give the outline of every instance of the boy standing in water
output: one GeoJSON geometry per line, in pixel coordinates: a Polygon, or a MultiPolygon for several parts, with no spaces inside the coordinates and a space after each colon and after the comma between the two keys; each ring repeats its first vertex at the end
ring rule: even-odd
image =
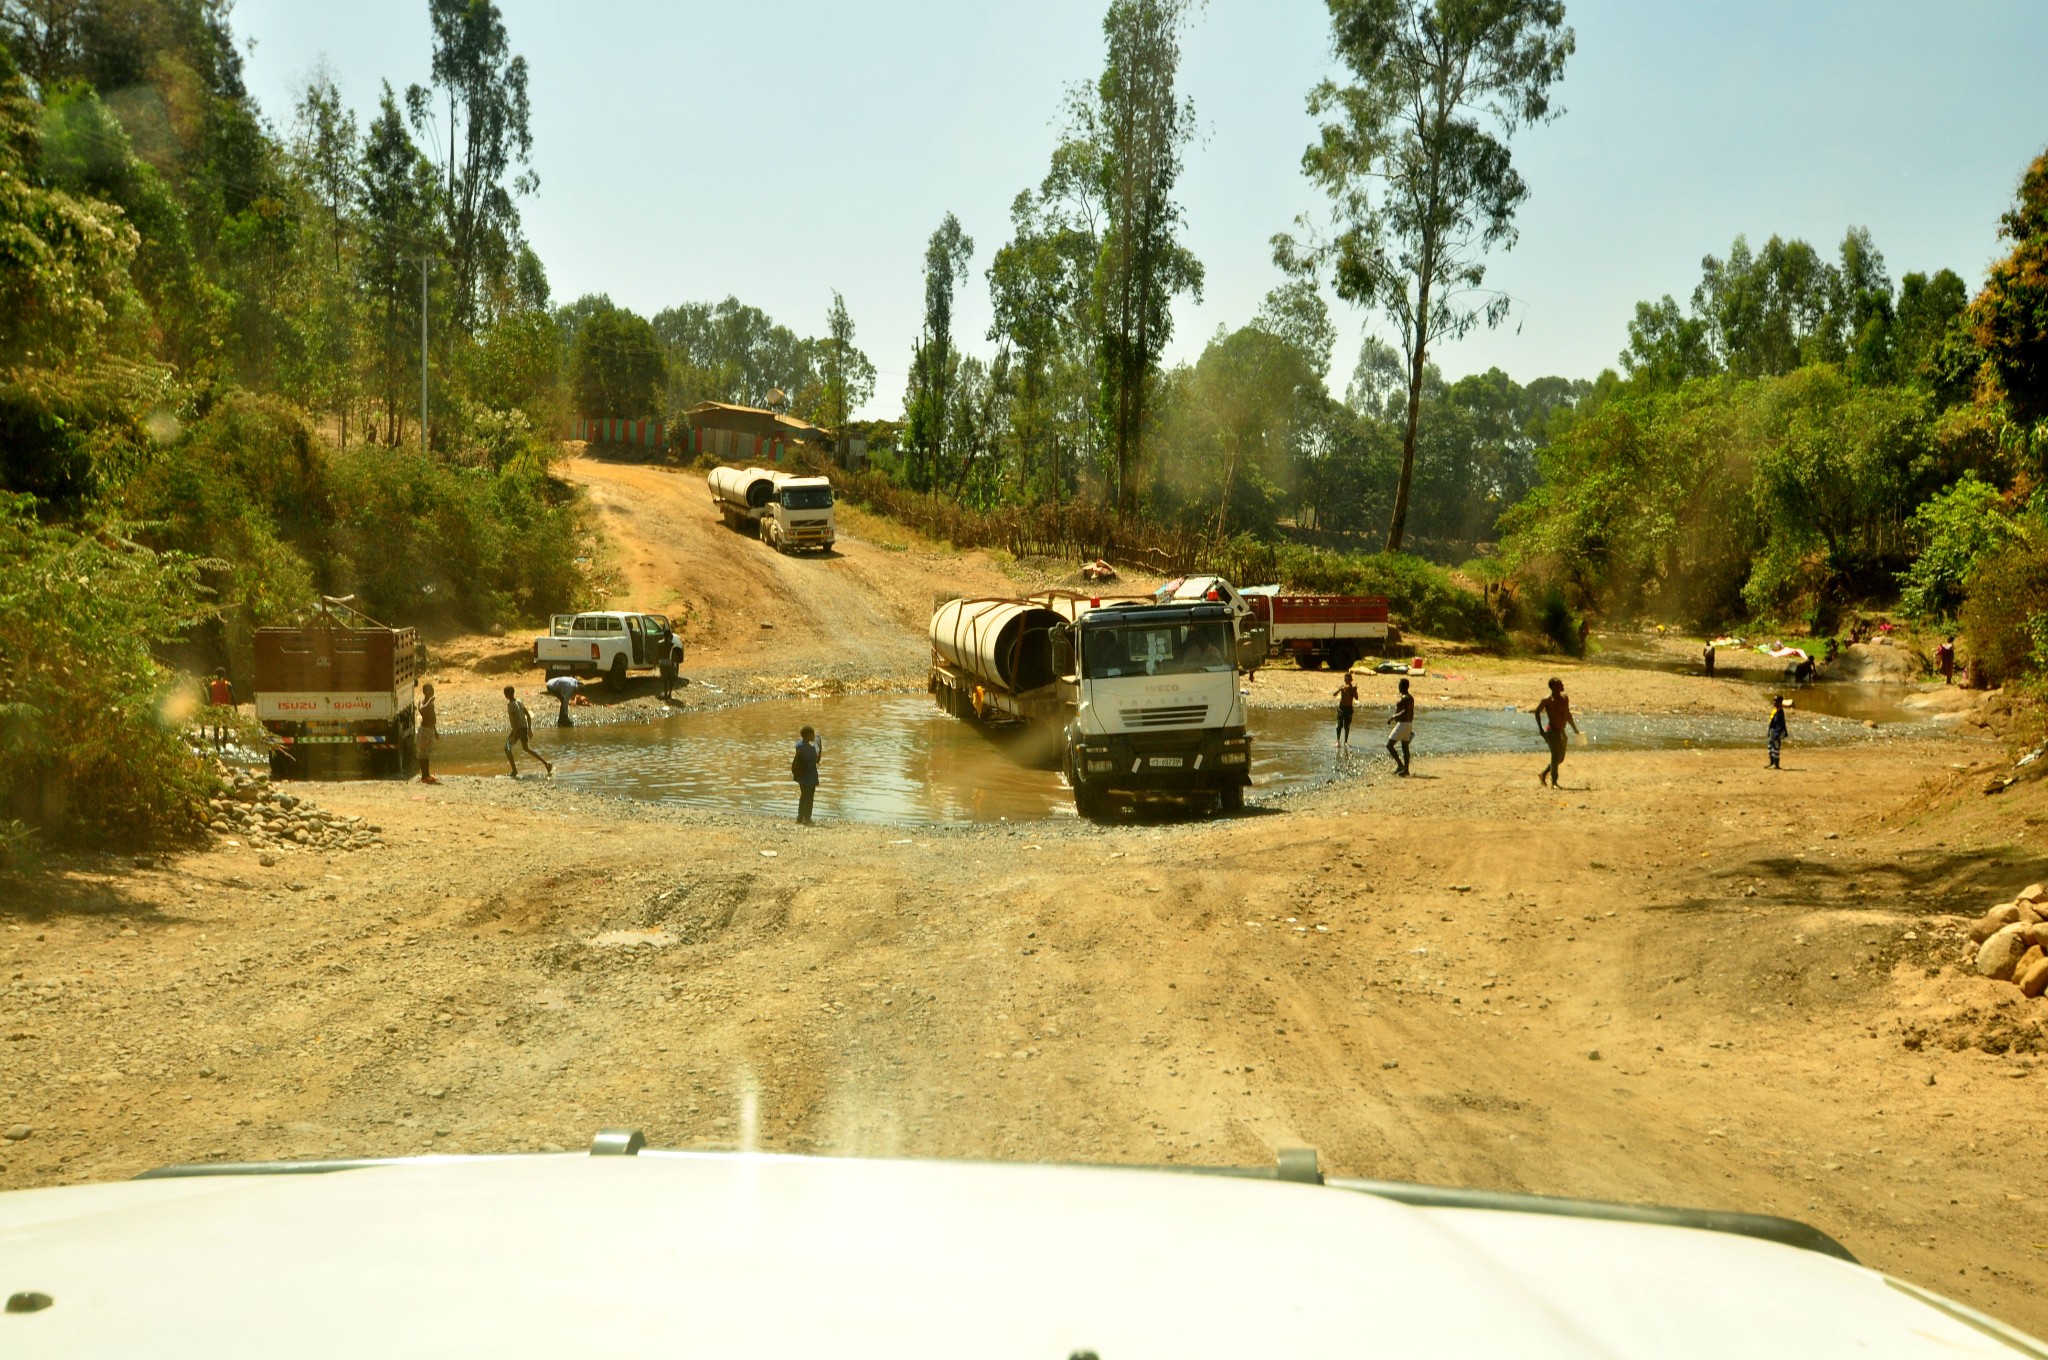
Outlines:
{"type": "Polygon", "coordinates": [[[508,736],[504,745],[504,752],[508,760],[511,777],[518,778],[514,747],[520,747],[541,764],[548,774],[552,775],[552,764],[530,746],[532,720],[529,709],[516,697],[515,687],[507,684],[502,691],[507,702],[508,736]]]}
{"type": "Polygon", "coordinates": [[[438,718],[435,686],[431,681],[423,684],[417,715],[416,756],[420,780],[423,784],[433,785],[441,782],[431,774],[431,765],[438,734],[438,718]]]}
{"type": "Polygon", "coordinates": [[[1767,731],[1768,753],[1768,769],[1781,769],[1780,760],[1782,742],[1786,737],[1788,728],[1783,699],[1781,694],[1773,697],[1773,711],[1767,731]]]}
{"type": "Polygon", "coordinates": [[[799,788],[798,822],[803,825],[811,825],[814,798],[819,781],[818,769],[822,745],[811,726],[806,725],[801,728],[792,763],[792,775],[799,788]]]}
{"type": "Polygon", "coordinates": [[[1539,776],[1539,786],[1546,783],[1556,789],[1559,769],[1565,758],[1567,749],[1566,727],[1578,731],[1561,679],[1552,677],[1548,683],[1550,694],[1536,705],[1534,712],[1539,730],[1544,736],[1550,752],[1550,764],[1539,776]]]}
{"type": "Polygon", "coordinates": [[[1395,761],[1397,776],[1406,777],[1410,772],[1410,754],[1415,706],[1414,698],[1410,692],[1410,682],[1404,678],[1398,682],[1398,697],[1388,722],[1392,730],[1386,745],[1389,756],[1395,761]]]}
{"type": "Polygon", "coordinates": [[[1347,670],[1340,688],[1333,692],[1338,701],[1336,720],[1336,744],[1341,749],[1348,748],[1350,732],[1359,691],[1354,671],[1347,670]]]}

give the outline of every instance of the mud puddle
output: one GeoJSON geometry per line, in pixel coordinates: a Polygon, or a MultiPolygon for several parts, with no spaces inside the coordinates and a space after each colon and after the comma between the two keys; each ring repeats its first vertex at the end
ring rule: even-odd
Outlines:
{"type": "MultiPolygon", "coordinates": [[[[1071,799],[1059,774],[1036,764],[1021,739],[984,731],[942,714],[924,695],[858,695],[810,700],[776,700],[640,723],[538,728],[533,744],[556,765],[555,782],[572,787],[716,810],[788,815],[795,809],[789,762],[799,727],[813,725],[823,738],[822,782],[815,809],[821,818],[904,825],[1029,820],[1072,815],[1071,799]]],[[[1351,754],[1340,757],[1334,747],[1332,718],[1323,710],[1253,708],[1253,796],[1305,787],[1372,767],[1383,748],[1382,709],[1359,709],[1351,754]]],[[[1587,739],[1579,751],[1762,747],[1765,712],[1755,720],[1669,715],[1579,715],[1587,739]]],[[[1425,700],[1416,725],[1415,758],[1419,764],[1441,755],[1516,752],[1541,760],[1542,745],[1529,714],[1514,710],[1431,710],[1425,700]]],[[[443,736],[434,767],[442,774],[487,775],[505,772],[501,738],[484,733],[443,736]]],[[[1796,724],[1793,741],[1882,742],[1884,731],[1826,719],[1796,724]]],[[[538,775],[538,767],[521,752],[521,770],[538,775]]]]}

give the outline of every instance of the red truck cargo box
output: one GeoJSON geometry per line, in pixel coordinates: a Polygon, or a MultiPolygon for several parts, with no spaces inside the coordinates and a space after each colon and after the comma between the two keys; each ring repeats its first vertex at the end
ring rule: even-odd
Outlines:
{"type": "Polygon", "coordinates": [[[1255,615],[1271,623],[1290,624],[1385,624],[1389,617],[1386,597],[1307,595],[1285,595],[1271,596],[1248,594],[1244,597],[1255,615]]]}

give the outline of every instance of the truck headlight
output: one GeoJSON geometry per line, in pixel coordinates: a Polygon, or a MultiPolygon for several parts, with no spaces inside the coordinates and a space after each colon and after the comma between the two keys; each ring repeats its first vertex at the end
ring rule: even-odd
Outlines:
{"type": "Polygon", "coordinates": [[[1224,751],[1220,757],[1220,763],[1226,765],[1243,765],[1247,763],[1248,753],[1244,751],[1224,751]]]}
{"type": "Polygon", "coordinates": [[[1114,762],[1107,759],[1088,759],[1085,764],[1086,770],[1091,773],[1100,773],[1109,772],[1114,769],[1114,762]]]}

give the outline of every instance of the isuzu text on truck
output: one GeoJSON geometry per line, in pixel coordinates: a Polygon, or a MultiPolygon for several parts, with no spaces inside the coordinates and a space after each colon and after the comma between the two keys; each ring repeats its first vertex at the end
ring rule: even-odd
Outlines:
{"type": "Polygon", "coordinates": [[[737,529],[752,525],[763,540],[779,552],[809,549],[823,551],[832,547],[836,537],[833,493],[829,480],[822,476],[804,476],[766,469],[720,466],[706,476],[715,506],[728,526],[737,529]]]}
{"type": "Polygon", "coordinates": [[[939,706],[957,717],[986,724],[1031,724],[1045,734],[1042,753],[1062,769],[1073,791],[1078,814],[1098,818],[1123,802],[1151,799],[1217,800],[1225,810],[1240,810],[1250,777],[1250,741],[1238,665],[1238,624],[1247,609],[1223,588],[1194,599],[1109,599],[1052,592],[1032,598],[953,600],[938,605],[929,628],[933,654],[927,685],[939,706]]]}
{"type": "Polygon", "coordinates": [[[415,630],[386,628],[349,606],[353,597],[326,597],[305,626],[259,628],[254,635],[255,714],[273,741],[270,764],[273,778],[405,777],[415,769],[416,683],[424,663],[424,649],[415,630]]]}

